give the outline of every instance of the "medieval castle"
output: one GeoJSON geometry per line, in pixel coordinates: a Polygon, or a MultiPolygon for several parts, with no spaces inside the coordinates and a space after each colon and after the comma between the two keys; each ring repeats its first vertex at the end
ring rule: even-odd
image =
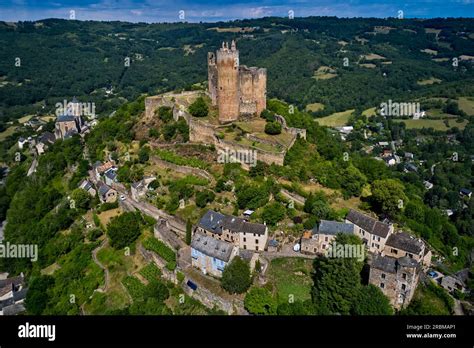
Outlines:
{"type": "Polygon", "coordinates": [[[219,153],[253,154],[251,164],[241,160],[236,160],[246,169],[255,164],[256,160],[271,164],[283,165],[286,152],[291,148],[298,137],[306,138],[306,130],[287,126],[285,118],[279,115],[275,116],[277,122],[281,123],[283,137],[270,138],[253,129],[249,131],[244,131],[238,136],[230,137],[229,133],[235,132],[231,129],[240,121],[245,120],[248,125],[259,123],[259,114],[266,109],[266,88],[267,72],[265,68],[249,67],[239,64],[239,52],[236,47],[236,42],[232,41],[229,48],[229,43],[222,43],[222,47],[215,52],[208,52],[208,91],[172,92],[145,98],[145,118],[152,119],[160,106],[166,106],[172,108],[174,121],[183,118],[189,126],[189,142],[214,145],[219,153]],[[217,110],[216,116],[205,118],[194,117],[186,110],[189,106],[189,101],[203,95],[209,96],[211,106],[217,110]]]}
{"type": "Polygon", "coordinates": [[[265,68],[248,67],[244,65],[239,66],[239,52],[236,47],[235,41],[233,39],[229,48],[228,43],[222,43],[222,47],[214,53],[209,51],[208,56],[208,90],[213,105],[218,106],[219,116],[219,121],[221,124],[236,121],[243,115],[259,115],[266,107],[266,87],[267,73],[265,68]]]}

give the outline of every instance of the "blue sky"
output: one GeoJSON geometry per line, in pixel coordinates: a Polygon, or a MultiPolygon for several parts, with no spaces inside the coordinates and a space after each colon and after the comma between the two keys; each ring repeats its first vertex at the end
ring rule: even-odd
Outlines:
{"type": "Polygon", "coordinates": [[[293,10],[295,17],[318,16],[361,17],[396,17],[399,10],[403,11],[405,17],[431,18],[436,17],[474,17],[474,0],[324,0],[176,0],[148,0],[144,1],[130,0],[0,0],[0,20],[8,21],[33,20],[48,18],[61,18],[68,19],[73,10],[77,20],[118,20],[134,22],[169,22],[180,21],[180,13],[186,21],[193,22],[203,21],[207,22],[268,16],[288,16],[288,11],[293,10]]]}

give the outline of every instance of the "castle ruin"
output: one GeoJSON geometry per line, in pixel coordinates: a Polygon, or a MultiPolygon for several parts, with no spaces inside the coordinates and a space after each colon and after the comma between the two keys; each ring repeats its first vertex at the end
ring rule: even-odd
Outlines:
{"type": "MultiPolygon", "coordinates": [[[[189,127],[189,142],[194,143],[214,145],[218,153],[230,153],[245,154],[250,152],[255,155],[251,158],[269,164],[283,165],[286,153],[299,137],[306,139],[306,130],[287,126],[285,118],[279,115],[275,116],[277,122],[282,125],[282,136],[269,137],[262,134],[260,114],[266,107],[266,85],[267,73],[265,68],[248,67],[239,65],[239,53],[233,40],[230,46],[225,42],[216,53],[208,52],[208,88],[207,92],[197,91],[191,91],[175,93],[171,92],[145,98],[145,119],[152,119],[160,106],[167,106],[172,108],[174,121],[183,118],[189,127]],[[192,116],[187,110],[192,100],[205,95],[210,97],[212,108],[218,110],[210,117],[202,118],[192,116]],[[238,124],[241,120],[249,127],[244,131],[238,124]]],[[[243,161],[237,161],[247,170],[257,162],[247,163],[243,161]]]]}
{"type": "Polygon", "coordinates": [[[209,51],[208,56],[208,90],[213,105],[218,106],[219,114],[219,122],[222,124],[236,121],[242,116],[248,116],[259,115],[266,107],[266,88],[267,72],[265,68],[249,67],[239,64],[239,52],[236,47],[235,41],[232,39],[230,49],[228,43],[223,42],[221,48],[214,53],[209,51]]]}

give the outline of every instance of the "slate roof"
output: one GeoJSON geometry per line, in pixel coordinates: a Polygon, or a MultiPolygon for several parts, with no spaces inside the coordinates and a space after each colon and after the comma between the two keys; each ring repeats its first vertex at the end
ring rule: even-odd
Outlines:
{"type": "Polygon", "coordinates": [[[22,312],[26,310],[23,304],[13,304],[13,305],[6,307],[3,308],[3,315],[15,315],[22,312]]]}
{"type": "Polygon", "coordinates": [[[418,170],[418,169],[414,164],[410,163],[408,165],[407,163],[405,167],[408,171],[417,172],[418,170]]]}
{"type": "Polygon", "coordinates": [[[55,142],[56,139],[54,135],[50,132],[44,132],[39,138],[38,142],[45,143],[43,144],[49,143],[51,144],[55,142]]]}
{"type": "Polygon", "coordinates": [[[72,115],[64,114],[57,117],[57,122],[68,122],[75,121],[75,117],[72,115]]]}
{"type": "Polygon", "coordinates": [[[224,219],[225,215],[221,214],[221,213],[210,210],[203,215],[198,224],[198,226],[203,228],[204,229],[213,233],[221,234],[222,232],[222,220],[224,219]]]}
{"type": "Polygon", "coordinates": [[[401,233],[391,234],[387,240],[385,245],[395,248],[403,250],[414,254],[418,254],[422,251],[423,247],[423,242],[409,235],[408,233],[403,232],[401,233]]]}
{"type": "Polygon", "coordinates": [[[14,290],[14,288],[12,284],[8,284],[2,287],[0,287],[0,297],[1,297],[14,290]]]}
{"type": "Polygon", "coordinates": [[[197,225],[213,233],[221,234],[223,229],[228,229],[234,232],[241,233],[239,232],[246,233],[265,234],[266,226],[262,224],[256,223],[251,223],[241,218],[232,216],[225,215],[215,211],[209,210],[203,216],[197,225]]]}
{"type": "Polygon", "coordinates": [[[5,286],[12,284],[15,286],[17,286],[24,283],[24,277],[20,275],[21,276],[12,277],[5,279],[0,280],[0,288],[2,288],[5,286]]]}
{"type": "Polygon", "coordinates": [[[381,237],[386,238],[390,231],[390,227],[388,224],[381,222],[362,213],[355,210],[351,209],[346,217],[346,219],[365,230],[371,234],[374,234],[381,237]]]}
{"type": "Polygon", "coordinates": [[[15,304],[15,301],[13,297],[9,297],[11,298],[8,298],[4,300],[0,301],[0,310],[1,310],[5,307],[11,306],[11,305],[15,304]]]}
{"type": "Polygon", "coordinates": [[[108,169],[104,174],[104,176],[105,176],[110,179],[113,180],[115,180],[117,176],[117,175],[116,171],[112,169],[108,169]]]}
{"type": "Polygon", "coordinates": [[[93,186],[91,182],[89,180],[85,179],[86,180],[83,180],[79,186],[81,188],[87,191],[92,188],[93,188],[93,186]]]}
{"type": "Polygon", "coordinates": [[[112,189],[108,186],[109,185],[103,184],[99,186],[98,189],[99,194],[103,196],[104,195],[109,191],[112,189]]]}
{"type": "Polygon", "coordinates": [[[191,245],[192,248],[201,252],[208,256],[216,258],[223,261],[228,262],[231,256],[233,248],[233,245],[229,243],[215,239],[209,236],[206,236],[200,233],[195,233],[192,240],[191,245]]]}
{"type": "Polygon", "coordinates": [[[28,289],[26,288],[24,288],[19,291],[15,291],[13,294],[13,300],[16,302],[22,300],[26,298],[26,296],[28,289]]]}
{"type": "Polygon", "coordinates": [[[467,283],[469,276],[469,268],[465,268],[465,269],[459,271],[455,273],[456,277],[465,283],[467,283]]]}
{"type": "Polygon", "coordinates": [[[0,296],[3,296],[9,292],[12,291],[15,297],[15,293],[18,292],[17,290],[19,286],[24,284],[24,277],[20,276],[14,277],[9,278],[0,280],[0,296]]]}
{"type": "Polygon", "coordinates": [[[239,255],[242,259],[247,261],[251,261],[252,258],[254,254],[254,252],[250,250],[246,249],[240,249],[239,251],[239,255]]]}
{"type": "Polygon", "coordinates": [[[321,220],[320,224],[315,226],[312,231],[313,234],[318,234],[335,235],[339,233],[348,234],[354,234],[354,225],[352,224],[341,222],[325,220],[321,220]]]}
{"type": "Polygon", "coordinates": [[[418,267],[418,262],[413,259],[408,257],[396,258],[391,257],[387,256],[375,255],[370,266],[372,268],[378,269],[390,273],[396,273],[399,266],[415,268],[413,267],[418,267]]]}
{"type": "Polygon", "coordinates": [[[228,229],[234,232],[250,233],[261,234],[259,235],[265,234],[266,226],[262,224],[256,223],[251,223],[241,218],[232,216],[225,216],[223,220],[223,228],[228,229]]]}

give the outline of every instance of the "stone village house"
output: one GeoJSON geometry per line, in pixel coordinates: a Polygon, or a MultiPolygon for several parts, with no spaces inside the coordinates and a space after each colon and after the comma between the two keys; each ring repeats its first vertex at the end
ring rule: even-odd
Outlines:
{"type": "Polygon", "coordinates": [[[202,217],[199,222],[193,229],[193,236],[191,244],[191,262],[193,266],[201,270],[202,273],[211,275],[220,278],[225,267],[236,255],[249,263],[251,272],[255,269],[259,256],[258,252],[263,251],[267,245],[268,235],[268,230],[267,225],[249,222],[244,219],[209,210],[202,217]]]}
{"type": "Polygon", "coordinates": [[[308,254],[325,254],[332,242],[339,233],[346,234],[355,234],[355,225],[336,221],[321,220],[320,224],[315,226],[312,231],[304,234],[301,240],[301,252],[308,254]]]}
{"type": "Polygon", "coordinates": [[[399,258],[395,258],[388,256],[375,255],[370,266],[369,283],[379,288],[390,301],[391,304],[394,308],[399,309],[407,305],[411,301],[418,283],[420,270],[420,264],[412,258],[406,256],[399,258]]]}
{"type": "Polygon", "coordinates": [[[28,290],[25,285],[25,280],[22,272],[21,276],[0,279],[0,315],[15,315],[25,311],[24,301],[28,290]]]}
{"type": "Polygon", "coordinates": [[[103,203],[113,203],[117,201],[117,197],[118,195],[117,191],[113,189],[107,185],[103,183],[99,183],[98,186],[98,192],[100,200],[103,203]]]}
{"type": "Polygon", "coordinates": [[[257,252],[265,250],[268,238],[268,227],[263,224],[249,222],[244,219],[238,217],[232,216],[209,210],[203,216],[197,225],[194,229],[194,233],[199,232],[212,237],[218,240],[229,242],[241,249],[257,251],[257,252]]]}
{"type": "Polygon", "coordinates": [[[350,223],[355,225],[355,234],[359,236],[367,247],[370,252],[375,253],[380,253],[384,250],[385,244],[390,234],[393,233],[393,225],[381,222],[358,211],[351,209],[346,217],[345,222],[350,223]]]}
{"type": "Polygon", "coordinates": [[[78,187],[81,189],[85,190],[87,192],[93,197],[95,197],[96,193],[97,193],[92,182],[90,180],[86,179],[84,179],[79,185],[78,187]]]}
{"type": "Polygon", "coordinates": [[[390,235],[387,240],[382,255],[397,258],[408,257],[422,264],[425,269],[429,268],[431,262],[431,258],[432,254],[423,241],[412,236],[405,232],[401,232],[399,233],[395,233],[390,235]]]}
{"type": "Polygon", "coordinates": [[[227,264],[231,262],[234,257],[238,254],[238,248],[231,243],[219,240],[197,231],[193,236],[191,244],[191,262],[192,266],[200,269],[203,274],[209,274],[216,277],[221,277],[223,271],[227,264]]]}
{"type": "Polygon", "coordinates": [[[379,287],[394,308],[399,309],[408,304],[411,300],[417,285],[422,268],[428,269],[431,262],[431,252],[425,243],[420,239],[412,236],[405,232],[394,233],[392,225],[385,223],[354,210],[350,210],[344,223],[335,221],[322,220],[320,224],[315,226],[312,231],[306,231],[301,239],[301,253],[326,255],[333,241],[338,234],[354,234],[361,238],[372,256],[369,260],[370,269],[369,278],[369,283],[379,287]]]}

